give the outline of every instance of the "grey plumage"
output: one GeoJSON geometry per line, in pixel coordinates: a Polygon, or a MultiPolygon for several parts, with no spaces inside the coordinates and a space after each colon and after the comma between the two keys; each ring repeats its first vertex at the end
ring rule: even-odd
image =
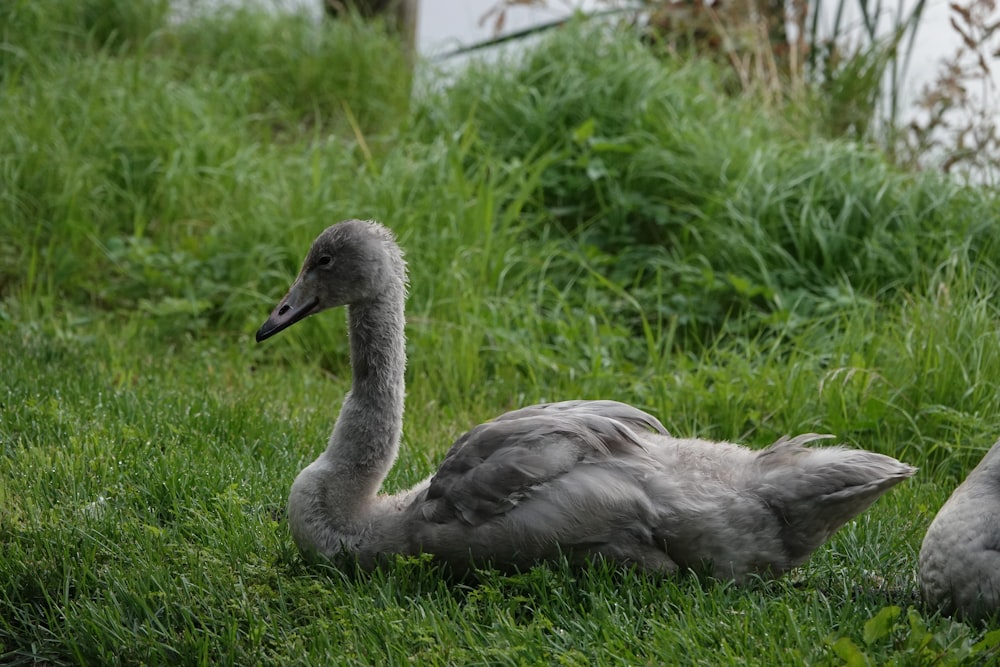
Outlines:
{"type": "Polygon", "coordinates": [[[976,621],[1000,611],[1000,441],[998,441],[947,500],[931,523],[923,541],[919,557],[919,575],[922,592],[926,602],[948,614],[957,614],[976,621]]]}
{"type": "Polygon", "coordinates": [[[752,572],[774,577],[801,563],[842,525],[916,470],[885,455],[839,447],[810,448],[804,445],[823,436],[808,434],[780,440],[765,450],[754,451],[735,444],[671,437],[656,418],[632,406],[612,401],[570,401],[525,407],[473,428],[455,442],[435,475],[395,496],[377,493],[398,452],[403,410],[405,263],[390,231],[377,223],[351,220],[327,228],[314,243],[294,284],[256,335],[259,341],[322,309],[348,305],[353,382],[325,451],[296,478],[289,497],[289,522],[294,539],[304,554],[332,558],[345,553],[371,568],[386,554],[430,552],[460,571],[474,563],[510,569],[565,555],[578,563],[597,556],[662,574],[690,568],[739,581],[752,572]]]}

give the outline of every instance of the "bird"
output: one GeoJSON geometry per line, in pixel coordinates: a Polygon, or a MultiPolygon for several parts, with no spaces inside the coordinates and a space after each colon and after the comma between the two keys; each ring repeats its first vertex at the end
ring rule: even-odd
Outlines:
{"type": "Polygon", "coordinates": [[[346,305],[352,381],[324,451],[295,477],[288,499],[287,516],[291,534],[304,559],[336,562],[345,557],[368,571],[397,556],[428,554],[453,572],[468,573],[485,567],[512,573],[549,561],[584,567],[598,559],[659,576],[691,571],[738,582],[755,575],[772,579],[803,562],[834,533],[916,469],[887,455],[839,446],[807,447],[809,443],[829,436],[810,433],[781,439],[761,451],[731,443],[671,436],[658,419],[637,407],[611,400],[571,400],[522,407],[469,429],[452,444],[437,471],[413,487],[391,495],[379,491],[399,452],[404,412],[406,261],[391,229],[373,220],[347,220],[328,227],[314,241],[294,282],[255,335],[258,344],[301,320],[328,309],[346,305]]]}
{"type": "Polygon", "coordinates": [[[933,519],[922,542],[918,560],[920,587],[925,602],[931,607],[949,615],[957,615],[976,622],[994,615],[1000,608],[1000,441],[997,441],[962,483],[958,486],[933,519]]]}

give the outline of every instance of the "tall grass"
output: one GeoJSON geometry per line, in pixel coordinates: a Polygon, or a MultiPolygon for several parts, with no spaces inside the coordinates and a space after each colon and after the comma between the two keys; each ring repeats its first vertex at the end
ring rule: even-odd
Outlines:
{"type": "Polygon", "coordinates": [[[916,176],[895,170],[873,149],[816,138],[801,139],[775,119],[755,114],[748,101],[728,99],[702,63],[691,65],[657,60],[638,42],[605,39],[599,31],[556,35],[547,48],[496,69],[485,64],[458,82],[450,95],[431,110],[429,132],[435,136],[456,125],[474,129],[490,151],[509,161],[534,156],[554,162],[542,175],[536,203],[545,219],[601,252],[591,260],[618,283],[631,284],[633,296],[653,314],[715,329],[732,316],[752,312],[768,321],[789,319],[823,309],[843,291],[873,297],[884,290],[922,290],[929,272],[954,251],[971,252],[972,263],[994,252],[988,225],[997,219],[989,199],[933,176],[916,176]]]}
{"type": "Polygon", "coordinates": [[[409,80],[380,31],[244,12],[171,24],[152,13],[103,32],[46,3],[3,4],[8,24],[0,71],[0,370],[0,662],[67,664],[549,663],[840,664],[854,658],[919,663],[928,656],[991,658],[990,636],[921,607],[913,571],[922,532],[951,489],[999,434],[996,200],[991,193],[897,170],[855,143],[823,140],[724,92],[712,64],[658,61],[624,34],[567,27],[519,60],[471,67],[452,87],[402,104],[396,97],[409,80]],[[486,571],[476,580],[455,583],[422,559],[402,560],[373,575],[304,566],[284,524],[284,500],[293,476],[321,448],[350,379],[342,316],[317,316],[258,348],[250,336],[291,280],[310,241],[324,226],[346,217],[381,218],[397,232],[410,264],[408,404],[403,451],[386,487],[401,489],[428,475],[453,440],[471,425],[530,402],[571,398],[616,398],[653,411],[673,433],[737,439],[757,447],[791,431],[832,432],[845,442],[898,456],[922,467],[920,478],[894,491],[785,580],[740,587],[690,576],[654,581],[629,572],[542,566],[510,578],[486,571]]]}

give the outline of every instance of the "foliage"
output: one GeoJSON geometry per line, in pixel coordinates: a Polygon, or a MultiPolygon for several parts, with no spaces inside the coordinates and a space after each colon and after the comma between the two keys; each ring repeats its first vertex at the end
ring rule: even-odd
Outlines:
{"type": "MultiPolygon", "coordinates": [[[[979,183],[995,183],[1000,159],[993,61],[1000,56],[997,39],[1000,32],[996,0],[971,0],[949,3],[951,28],[960,41],[954,52],[940,62],[934,79],[924,84],[916,104],[916,115],[902,106],[907,94],[909,67],[921,28],[937,30],[925,20],[926,0],[892,6],[879,0],[794,0],[789,3],[761,0],[713,3],[696,0],[641,0],[636,2],[605,0],[613,8],[592,15],[625,14],[644,27],[653,44],[673,57],[695,55],[727,64],[733,76],[729,89],[762,105],[796,115],[799,123],[810,121],[814,130],[827,137],[852,137],[876,145],[901,164],[961,175],[979,183]]],[[[507,12],[521,5],[546,5],[548,0],[499,0],[483,19],[493,18],[497,31],[504,25],[507,12]]]]}
{"type": "Polygon", "coordinates": [[[924,86],[918,101],[921,114],[910,122],[901,134],[898,149],[899,159],[914,166],[937,167],[947,173],[961,174],[978,182],[996,185],[1000,176],[1000,129],[996,115],[998,95],[994,78],[993,59],[1000,57],[1000,17],[995,0],[971,0],[966,3],[951,3],[951,26],[961,38],[960,46],[940,64],[934,81],[924,86]]]}
{"type": "Polygon", "coordinates": [[[830,636],[826,641],[834,659],[816,664],[844,664],[852,666],[917,664],[922,665],[936,665],[987,664],[996,659],[1000,646],[1000,631],[992,630],[976,641],[969,626],[958,623],[935,631],[914,607],[907,608],[905,615],[899,606],[893,605],[882,608],[864,624],[862,635],[863,642],[861,646],[848,636],[830,636]]]}
{"type": "MultiPolygon", "coordinates": [[[[508,161],[534,156],[553,162],[542,174],[537,199],[527,205],[575,236],[596,269],[618,283],[625,283],[646,313],[706,332],[737,323],[754,329],[821,311],[845,293],[874,298],[884,289],[918,291],[928,288],[926,268],[941,265],[954,253],[968,253],[974,263],[994,252],[991,228],[998,216],[990,199],[934,176],[916,176],[891,169],[876,150],[790,134],[787,126],[752,111],[749,100],[729,100],[702,63],[660,62],[634,41],[606,38],[598,31],[555,34],[546,47],[496,69],[484,64],[459,80],[429,119],[430,137],[459,125],[483,143],[486,151],[508,161]]],[[[632,318],[631,306],[618,300],[621,318],[632,318]]]]}

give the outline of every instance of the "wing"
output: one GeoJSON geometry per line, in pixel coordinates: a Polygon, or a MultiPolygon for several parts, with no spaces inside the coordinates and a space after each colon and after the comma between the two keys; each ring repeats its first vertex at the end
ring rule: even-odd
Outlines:
{"type": "Polygon", "coordinates": [[[643,457],[645,450],[636,429],[666,433],[659,421],[636,408],[611,401],[574,401],[532,406],[503,415],[494,421],[476,427],[462,436],[450,450],[431,482],[422,509],[424,518],[437,524],[457,520],[475,527],[510,510],[529,495],[532,488],[549,482],[583,463],[616,457],[643,457]]]}

